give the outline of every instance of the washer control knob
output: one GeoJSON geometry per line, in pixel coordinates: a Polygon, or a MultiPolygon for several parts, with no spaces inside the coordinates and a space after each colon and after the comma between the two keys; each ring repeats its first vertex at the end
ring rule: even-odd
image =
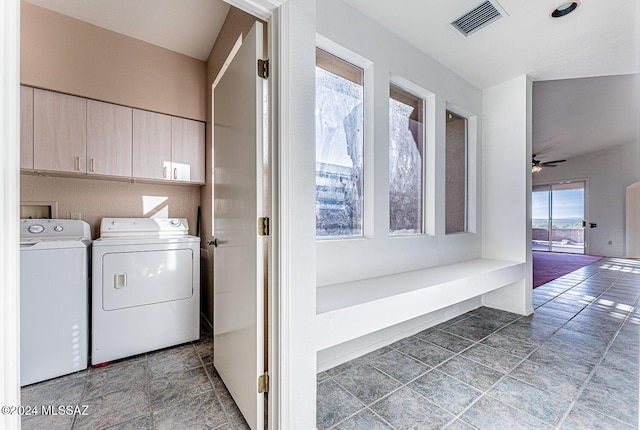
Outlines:
{"type": "Polygon", "coordinates": [[[178,219],[173,219],[170,221],[170,225],[173,226],[175,226],[176,227],[181,225],[181,221],[178,219]]]}
{"type": "Polygon", "coordinates": [[[44,227],[42,225],[36,224],[32,224],[34,225],[29,226],[28,231],[31,233],[36,234],[41,233],[44,231],[44,227]]]}
{"type": "Polygon", "coordinates": [[[53,229],[55,232],[59,232],[63,231],[64,227],[60,225],[56,225],[53,229]]]}

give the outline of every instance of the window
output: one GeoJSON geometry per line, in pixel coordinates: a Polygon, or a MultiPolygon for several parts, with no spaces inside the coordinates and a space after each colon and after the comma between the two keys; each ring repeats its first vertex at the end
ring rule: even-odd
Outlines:
{"type": "Polygon", "coordinates": [[[315,113],[316,131],[316,237],[350,237],[363,235],[363,185],[364,117],[363,113],[364,77],[363,70],[320,49],[316,49],[316,109],[315,113]]]}
{"type": "Polygon", "coordinates": [[[467,119],[447,109],[446,114],[446,225],[445,230],[447,234],[452,233],[467,232],[467,119]]]}
{"type": "Polygon", "coordinates": [[[392,84],[390,88],[389,113],[389,125],[390,129],[389,144],[389,178],[390,234],[395,235],[418,234],[423,233],[423,181],[424,125],[424,100],[392,84]]]}

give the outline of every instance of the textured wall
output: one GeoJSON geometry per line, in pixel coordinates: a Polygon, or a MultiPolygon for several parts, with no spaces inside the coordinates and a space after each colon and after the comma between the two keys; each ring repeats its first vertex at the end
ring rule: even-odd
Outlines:
{"type": "Polygon", "coordinates": [[[21,83],[28,85],[153,111],[199,120],[205,120],[206,107],[205,102],[206,66],[205,62],[116,33],[46,9],[22,2],[21,7],[21,83]]]}
{"type": "Polygon", "coordinates": [[[70,219],[70,214],[80,212],[83,220],[90,224],[93,238],[99,237],[100,220],[104,217],[148,217],[152,215],[187,218],[189,223],[190,234],[196,234],[197,210],[199,202],[199,187],[191,186],[133,183],[122,181],[110,181],[84,178],[50,177],[22,174],[21,179],[21,201],[55,201],[58,205],[58,218],[70,219]]]}

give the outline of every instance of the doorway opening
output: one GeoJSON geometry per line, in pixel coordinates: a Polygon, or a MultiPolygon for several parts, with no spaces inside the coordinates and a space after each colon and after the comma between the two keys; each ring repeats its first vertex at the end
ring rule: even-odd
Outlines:
{"type": "Polygon", "coordinates": [[[567,181],[563,182],[540,185],[534,185],[532,192],[532,251],[558,252],[577,254],[586,254],[585,228],[586,224],[585,217],[586,181],[567,181]]]}

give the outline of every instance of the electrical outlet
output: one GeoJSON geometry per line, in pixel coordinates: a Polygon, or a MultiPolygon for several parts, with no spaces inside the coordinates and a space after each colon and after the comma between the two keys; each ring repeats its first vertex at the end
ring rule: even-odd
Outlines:
{"type": "Polygon", "coordinates": [[[73,212],[70,214],[70,218],[73,220],[81,220],[81,213],[79,212],[73,212]]]}

